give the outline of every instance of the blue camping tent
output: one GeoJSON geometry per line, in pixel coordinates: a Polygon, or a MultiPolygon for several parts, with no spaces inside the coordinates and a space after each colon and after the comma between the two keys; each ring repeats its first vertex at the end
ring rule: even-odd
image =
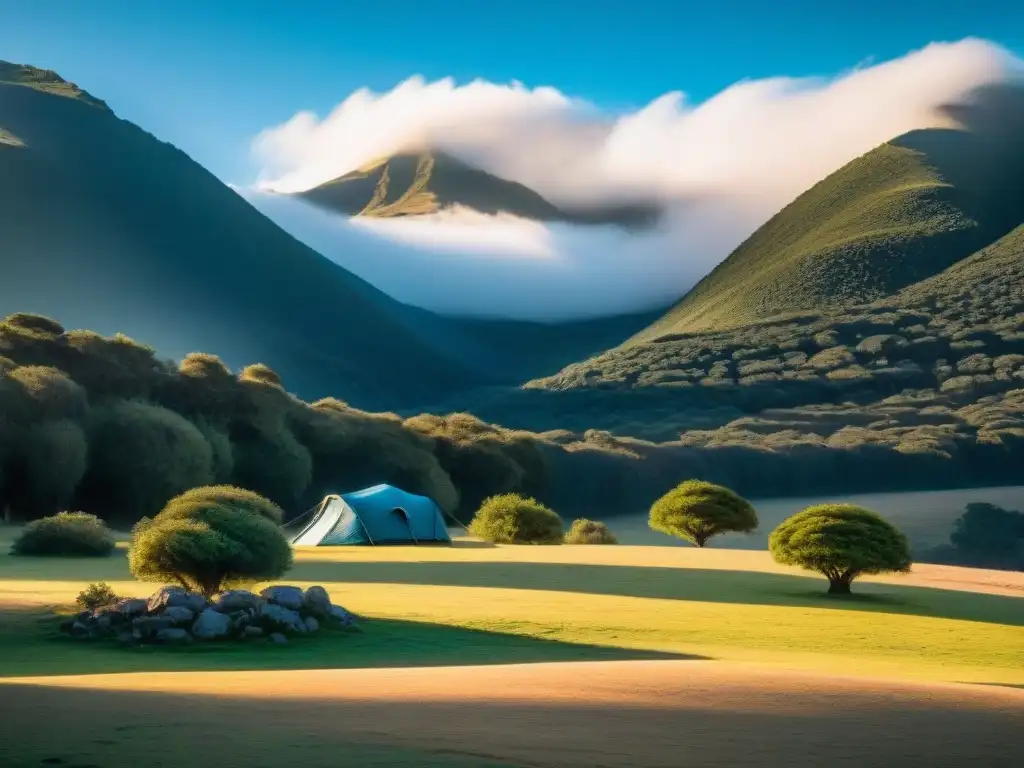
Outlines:
{"type": "Polygon", "coordinates": [[[393,544],[452,543],[440,509],[431,499],[382,484],[356,492],[325,497],[312,519],[291,542],[296,545],[324,546],[393,544]]]}

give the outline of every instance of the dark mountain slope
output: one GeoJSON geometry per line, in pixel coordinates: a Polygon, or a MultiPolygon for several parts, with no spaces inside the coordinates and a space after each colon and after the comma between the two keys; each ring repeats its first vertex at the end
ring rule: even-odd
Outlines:
{"type": "Polygon", "coordinates": [[[391,408],[438,400],[483,384],[513,384],[557,371],[563,365],[619,343],[655,319],[647,314],[554,324],[442,317],[395,301],[292,238],[182,152],[116,116],[102,102],[50,71],[0,63],[0,316],[21,310],[59,317],[69,327],[87,327],[107,334],[123,330],[173,358],[197,349],[216,348],[234,367],[260,359],[280,371],[290,389],[313,399],[330,392],[368,407],[391,408]]]}
{"type": "Polygon", "coordinates": [[[0,126],[11,139],[0,145],[0,314],[27,310],[60,317],[67,323],[110,333],[119,328],[159,348],[162,353],[177,356],[196,349],[217,348],[233,363],[261,360],[283,372],[289,387],[311,395],[330,390],[370,405],[430,397],[475,383],[472,375],[416,332],[406,319],[406,308],[296,241],[180,151],[114,115],[105,105],[49,72],[5,66],[7,82],[0,82],[0,126]]]}

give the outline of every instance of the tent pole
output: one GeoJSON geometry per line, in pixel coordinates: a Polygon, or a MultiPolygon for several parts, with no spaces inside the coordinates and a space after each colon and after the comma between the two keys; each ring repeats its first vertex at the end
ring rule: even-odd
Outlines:
{"type": "Polygon", "coordinates": [[[358,511],[354,505],[345,502],[347,506],[351,509],[359,522],[365,533],[369,542],[375,547],[376,545],[367,528],[361,518],[358,511]]]}

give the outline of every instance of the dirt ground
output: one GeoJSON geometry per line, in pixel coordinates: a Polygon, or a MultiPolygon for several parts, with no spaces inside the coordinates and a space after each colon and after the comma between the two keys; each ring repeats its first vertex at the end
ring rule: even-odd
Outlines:
{"type": "Polygon", "coordinates": [[[513,765],[534,768],[754,766],[946,767],[1023,765],[1024,690],[998,686],[915,683],[819,675],[705,661],[629,661],[484,667],[308,671],[128,674],[6,681],[0,687],[0,765],[85,767],[156,766],[332,766],[513,765]],[[408,752],[373,752],[379,746],[408,752]]]}

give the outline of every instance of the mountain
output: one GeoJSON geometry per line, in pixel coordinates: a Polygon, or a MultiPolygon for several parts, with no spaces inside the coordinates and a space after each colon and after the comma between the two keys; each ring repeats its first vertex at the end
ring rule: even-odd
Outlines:
{"type": "Polygon", "coordinates": [[[23,310],[53,316],[69,327],[88,327],[107,334],[120,329],[176,358],[195,349],[219,349],[231,365],[262,361],[278,369],[291,389],[312,393],[331,391],[361,402],[378,403],[446,392],[473,382],[473,375],[440,347],[422,337],[406,317],[408,309],[292,238],[185,154],[116,116],[104,103],[52,72],[5,63],[0,66],[0,128],[8,138],[0,146],[0,314],[23,310]]]}
{"type": "Polygon", "coordinates": [[[475,402],[473,411],[483,418],[533,430],[590,428],[654,440],[681,439],[685,445],[772,452],[817,446],[885,445],[923,457],[949,453],[950,440],[1003,445],[1024,435],[1018,395],[1024,386],[1024,89],[1014,88],[980,99],[987,107],[959,111],[960,128],[914,132],[894,139],[829,176],[777,214],[664,316],[620,345],[526,384],[517,396],[475,402]]]}
{"type": "Polygon", "coordinates": [[[634,228],[647,226],[656,222],[660,211],[655,204],[630,204],[569,208],[556,206],[534,191],[522,184],[496,176],[445,153],[435,152],[403,153],[376,160],[352,172],[297,194],[301,198],[328,210],[346,215],[389,218],[430,214],[455,207],[467,208],[485,214],[505,213],[537,221],[595,225],[610,224],[634,228]]]}
{"type": "Polygon", "coordinates": [[[260,360],[279,371],[290,390],[310,398],[336,394],[365,407],[388,408],[436,400],[482,385],[514,384],[555,371],[570,361],[594,354],[644,328],[654,317],[643,315],[554,324],[441,317],[397,302],[294,239],[185,154],[117,116],[103,102],[51,71],[0,62],[0,317],[18,311],[49,315],[70,328],[88,328],[106,334],[122,331],[176,359],[194,350],[217,350],[233,368],[260,360]]]}
{"type": "Polygon", "coordinates": [[[988,130],[963,128],[915,131],[895,139],[858,158],[809,189],[763,225],[665,315],[637,338],[641,341],[667,334],[696,332],[741,325],[792,312],[813,311],[866,302],[896,293],[900,289],[936,274],[996,240],[1024,220],[1024,195],[1021,191],[1024,166],[1020,135],[995,137],[988,130]]]}

